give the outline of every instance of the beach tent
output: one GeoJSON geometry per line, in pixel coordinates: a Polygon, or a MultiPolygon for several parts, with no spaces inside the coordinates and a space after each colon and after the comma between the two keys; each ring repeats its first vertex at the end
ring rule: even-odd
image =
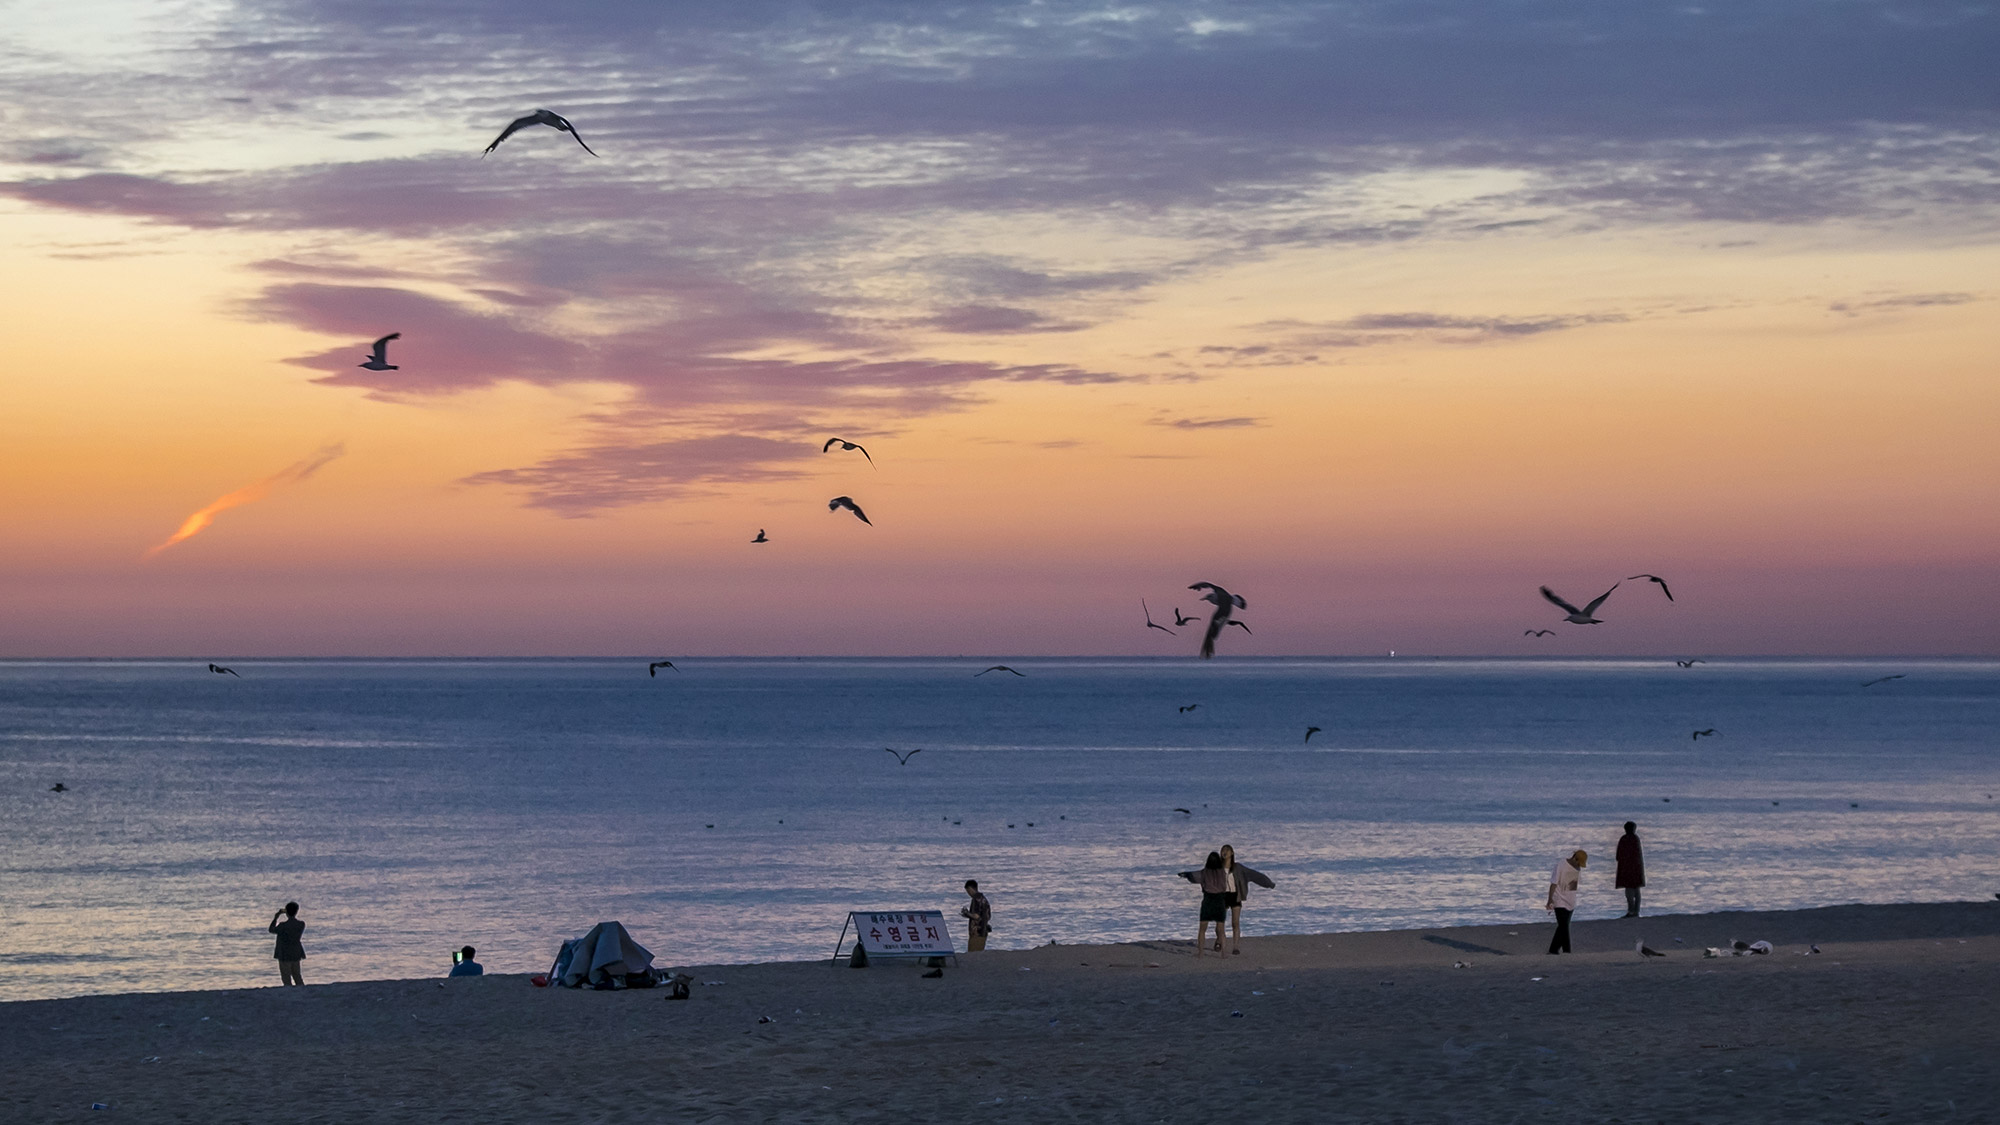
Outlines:
{"type": "Polygon", "coordinates": [[[653,955],[633,939],[620,922],[606,921],[597,924],[581,937],[563,942],[549,975],[550,982],[567,987],[598,986],[613,986],[626,983],[627,976],[644,975],[650,977],[653,955]]]}

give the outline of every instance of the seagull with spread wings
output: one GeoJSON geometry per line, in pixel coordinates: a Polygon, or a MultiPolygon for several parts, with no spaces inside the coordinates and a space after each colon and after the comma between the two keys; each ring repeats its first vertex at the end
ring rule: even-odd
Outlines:
{"type": "Polygon", "coordinates": [[[356,366],[373,371],[386,371],[399,370],[398,366],[388,363],[386,354],[388,343],[400,338],[400,332],[392,332],[374,341],[368,359],[356,366]]]}
{"type": "Polygon", "coordinates": [[[1565,620],[1571,623],[1587,625],[1602,623],[1595,615],[1596,611],[1621,583],[1614,583],[1613,587],[1590,602],[1581,610],[1563,599],[1545,585],[1539,588],[1543,597],[1567,613],[1565,620]]]}
{"type": "Polygon", "coordinates": [[[669,659],[649,663],[648,668],[649,678],[656,678],[658,669],[664,667],[678,672],[679,670],[669,659]]]}
{"type": "Polygon", "coordinates": [[[1197,621],[1197,618],[1191,615],[1183,615],[1176,606],[1173,611],[1175,618],[1175,623],[1177,627],[1184,627],[1197,621]]]}
{"type": "Polygon", "coordinates": [[[1247,608],[1247,602],[1242,596],[1233,594],[1212,582],[1203,581],[1191,584],[1189,590],[1207,590],[1202,599],[1217,607],[1209,620],[1200,653],[1205,660],[1213,657],[1215,641],[1225,625],[1230,623],[1231,614],[1234,609],[1247,608]]]}
{"type": "Polygon", "coordinates": [[[235,672],[233,668],[231,668],[213,663],[209,663],[207,667],[210,672],[214,674],[226,674],[241,678],[239,673],[235,672]]]}
{"type": "Polygon", "coordinates": [[[872,457],[864,447],[858,444],[839,437],[828,438],[823,446],[822,453],[830,452],[837,443],[843,451],[858,451],[863,453],[864,457],[872,467],[872,457]]]}
{"type": "Polygon", "coordinates": [[[534,113],[514,120],[503,131],[482,153],[482,157],[492,152],[504,141],[521,129],[536,125],[545,125],[569,134],[592,156],[599,156],[583,140],[570,121],[561,115],[546,109],[537,109],[534,113]]]}
{"type": "Polygon", "coordinates": [[[1547,629],[1534,629],[1530,630],[1524,630],[1524,636],[1549,636],[1554,635],[1554,631],[1547,629]]]}
{"type": "Polygon", "coordinates": [[[844,508],[850,511],[865,524],[872,526],[872,522],[850,496],[838,496],[828,501],[828,511],[836,511],[844,508]]]}
{"type": "Polygon", "coordinates": [[[977,678],[993,671],[1003,671],[1008,672],[1017,676],[1024,676],[1025,674],[1005,665],[995,665],[975,674],[973,678],[977,678]]]}
{"type": "Polygon", "coordinates": [[[1671,603],[1675,600],[1665,580],[1656,575],[1648,574],[1629,576],[1627,580],[1646,579],[1658,585],[1671,603]]]}
{"type": "Polygon", "coordinates": [[[900,765],[907,765],[909,758],[921,752],[921,748],[916,748],[911,750],[906,753],[900,753],[890,748],[884,748],[885,752],[889,752],[896,757],[900,765]]]}
{"type": "Polygon", "coordinates": [[[1144,599],[1142,597],[1142,610],[1145,616],[1145,624],[1148,629],[1156,629],[1167,632],[1171,635],[1175,635],[1173,630],[1167,628],[1152,621],[1150,617],[1150,611],[1144,599]]]}
{"type": "Polygon", "coordinates": [[[1875,679],[1862,684],[1863,687],[1870,687],[1879,684],[1895,680],[1905,678],[1905,674],[1893,674],[1875,679]]]}
{"type": "Polygon", "coordinates": [[[1307,726],[1303,742],[1308,744],[1313,734],[1321,732],[1322,728],[1315,726],[1307,726]]]}

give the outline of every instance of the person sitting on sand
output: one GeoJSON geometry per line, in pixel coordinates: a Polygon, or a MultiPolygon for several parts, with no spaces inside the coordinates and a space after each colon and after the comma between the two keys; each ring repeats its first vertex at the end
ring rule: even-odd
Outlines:
{"type": "Polygon", "coordinates": [[[1227,921],[1231,898],[1230,878],[1220,853],[1211,851],[1203,867],[1197,871],[1183,871],[1178,875],[1200,886],[1202,890],[1195,954],[1197,958],[1201,957],[1209,923],[1214,922],[1217,951],[1221,948],[1224,926],[1227,921]]]}
{"type": "Polygon", "coordinates": [[[483,976],[483,967],[475,960],[476,948],[467,944],[459,952],[452,969],[448,973],[448,977],[483,976]]]}
{"type": "MultiPolygon", "coordinates": [[[[1232,900],[1230,910],[1232,954],[1240,954],[1242,909],[1247,902],[1250,884],[1254,883],[1273,890],[1275,883],[1262,873],[1236,862],[1233,846],[1225,843],[1220,850],[1225,869],[1230,876],[1232,900]]],[[[1215,949],[1220,950],[1220,938],[1215,949]]]]}
{"type": "Polygon", "coordinates": [[[968,920],[967,952],[983,951],[991,928],[992,909],[988,900],[979,890],[977,881],[969,879],[964,882],[964,889],[970,898],[969,906],[960,909],[960,915],[968,920]]]}
{"type": "Polygon", "coordinates": [[[1556,928],[1548,951],[1551,955],[1572,952],[1569,926],[1576,904],[1581,871],[1587,864],[1587,853],[1579,848],[1567,858],[1559,861],[1552,872],[1545,909],[1552,911],[1556,918],[1556,928]]]}
{"type": "Polygon", "coordinates": [[[276,935],[274,957],[278,962],[283,986],[303,986],[300,962],[304,959],[301,939],[306,924],[298,919],[299,903],[287,902],[280,912],[275,912],[267,931],[276,935]],[[279,922],[281,916],[287,920],[279,922]]]}

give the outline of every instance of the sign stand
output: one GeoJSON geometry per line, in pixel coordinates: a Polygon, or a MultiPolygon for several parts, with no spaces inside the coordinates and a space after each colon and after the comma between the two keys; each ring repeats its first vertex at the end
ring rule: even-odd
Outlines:
{"type": "Polygon", "coordinates": [[[848,913],[830,961],[837,967],[848,930],[852,926],[856,936],[855,948],[863,952],[869,961],[881,958],[949,958],[955,968],[958,964],[957,953],[942,912],[934,910],[922,911],[852,911],[848,913]]]}

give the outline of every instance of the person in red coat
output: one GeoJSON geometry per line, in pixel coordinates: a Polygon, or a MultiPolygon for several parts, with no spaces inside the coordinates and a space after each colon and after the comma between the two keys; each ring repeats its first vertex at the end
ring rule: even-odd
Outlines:
{"type": "Polygon", "coordinates": [[[1645,885],[1644,868],[1641,844],[1636,832],[1636,823],[1627,821],[1624,826],[1624,835],[1618,840],[1616,850],[1616,868],[1614,886],[1624,890],[1628,907],[1625,918],[1638,917],[1640,908],[1641,890],[1645,885]]]}

